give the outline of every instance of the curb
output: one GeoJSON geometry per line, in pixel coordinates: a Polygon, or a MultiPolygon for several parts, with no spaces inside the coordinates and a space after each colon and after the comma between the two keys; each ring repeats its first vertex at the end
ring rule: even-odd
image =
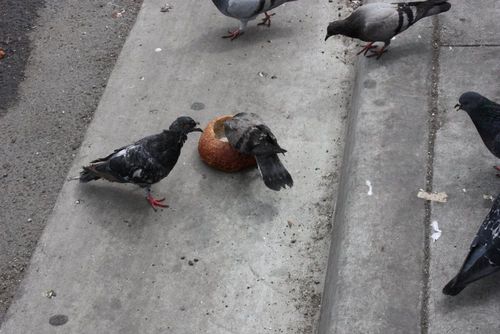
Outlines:
{"type": "Polygon", "coordinates": [[[318,333],[420,333],[426,322],[422,298],[426,289],[426,204],[415,197],[418,189],[426,187],[427,161],[429,133],[429,119],[427,110],[430,102],[432,64],[432,20],[426,20],[407,32],[392,45],[390,51],[378,61],[362,57],[358,59],[347,133],[341,177],[334,220],[330,253],[318,333]],[[369,188],[374,192],[368,195],[369,188]]]}

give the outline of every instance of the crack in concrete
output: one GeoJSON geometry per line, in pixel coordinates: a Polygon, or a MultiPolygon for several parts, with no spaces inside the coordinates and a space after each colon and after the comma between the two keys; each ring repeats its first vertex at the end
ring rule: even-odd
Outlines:
{"type": "MultiPolygon", "coordinates": [[[[426,170],[426,191],[433,192],[433,172],[434,154],[436,135],[439,128],[439,119],[438,115],[439,111],[438,105],[439,91],[439,73],[440,41],[440,26],[438,17],[434,15],[433,19],[432,48],[432,56],[430,76],[431,83],[430,94],[428,101],[428,106],[429,120],[426,170]]],[[[429,330],[429,319],[430,279],[430,228],[432,208],[430,200],[425,202],[424,231],[424,259],[422,276],[423,280],[422,287],[421,314],[421,334],[428,334],[429,330]]]]}
{"type": "Polygon", "coordinates": [[[500,47],[500,44],[440,44],[441,47],[500,47]]]}

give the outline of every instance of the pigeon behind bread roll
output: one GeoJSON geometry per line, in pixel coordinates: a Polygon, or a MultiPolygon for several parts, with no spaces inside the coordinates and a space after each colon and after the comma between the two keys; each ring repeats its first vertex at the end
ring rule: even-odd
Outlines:
{"type": "Polygon", "coordinates": [[[80,174],[80,182],[85,183],[102,178],[110,182],[129,183],[135,184],[146,189],[147,194],[146,199],[155,210],[158,207],[167,207],[162,202],[166,199],[156,199],[151,194],[151,185],[158,182],[167,176],[176,164],[180,154],[182,146],[187,139],[187,134],[194,131],[203,131],[195,126],[199,124],[189,117],[179,117],[170,125],[169,129],[158,134],[146,137],[130,145],[119,148],[109,155],[103,158],[92,161],[90,165],[84,167],[80,174]]]}
{"type": "Polygon", "coordinates": [[[358,54],[364,53],[365,56],[369,50],[379,58],[386,50],[389,45],[392,38],[407,29],[422,18],[442,13],[447,11],[451,8],[451,4],[446,0],[429,0],[417,2],[383,3],[370,3],[357,8],[350,16],[345,19],[332,22],[328,26],[325,40],[334,35],[340,34],[345,36],[359,39],[363,41],[368,42],[358,54]],[[384,42],[384,46],[378,50],[374,50],[374,42],[384,42]]]}
{"type": "Polygon", "coordinates": [[[258,115],[254,113],[247,113],[243,112],[235,115],[232,119],[226,120],[224,124],[225,134],[231,146],[241,153],[254,156],[261,174],[264,182],[268,188],[278,191],[282,188],[293,187],[293,181],[291,176],[281,162],[277,154],[286,152],[286,150],[280,147],[276,138],[268,127],[266,126],[258,115]]]}
{"type": "Polygon", "coordinates": [[[212,0],[215,5],[219,10],[219,11],[225,15],[239,20],[240,22],[239,28],[228,32],[230,33],[222,38],[229,38],[233,40],[243,34],[249,21],[255,19],[259,14],[264,13],[265,17],[260,25],[266,25],[269,27],[271,23],[271,17],[275,14],[268,14],[267,12],[287,2],[294,1],[297,0],[212,0]]]}

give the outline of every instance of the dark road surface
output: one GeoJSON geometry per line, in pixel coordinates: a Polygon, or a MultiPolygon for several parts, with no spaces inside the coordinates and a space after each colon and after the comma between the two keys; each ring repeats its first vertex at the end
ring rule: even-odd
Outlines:
{"type": "Polygon", "coordinates": [[[75,153],[79,147],[88,124],[104,90],[108,78],[127,35],[134,22],[142,0],[64,0],[45,2],[41,0],[20,1],[16,0],[0,0],[0,46],[6,53],[0,61],[0,185],[1,191],[0,199],[0,323],[14,295],[57,197],[75,153]]]}

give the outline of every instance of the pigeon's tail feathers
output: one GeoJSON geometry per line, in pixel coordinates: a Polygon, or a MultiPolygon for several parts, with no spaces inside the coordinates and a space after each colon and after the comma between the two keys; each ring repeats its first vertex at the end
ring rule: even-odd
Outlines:
{"type": "Polygon", "coordinates": [[[84,166],[82,172],[81,170],[79,179],[81,183],[86,183],[91,181],[100,179],[100,175],[99,177],[96,173],[94,173],[90,167],[86,167],[84,166]]]}
{"type": "Polygon", "coordinates": [[[426,0],[428,1],[415,2],[407,3],[411,6],[415,6],[417,10],[417,14],[416,21],[422,18],[439,14],[447,11],[451,8],[451,4],[446,0],[426,0]]]}
{"type": "Polygon", "coordinates": [[[270,154],[266,155],[257,155],[256,158],[257,164],[260,171],[265,184],[269,188],[273,190],[278,191],[282,188],[291,187],[293,186],[293,180],[291,176],[281,162],[277,154],[270,154]]]}
{"type": "Polygon", "coordinates": [[[462,267],[456,277],[451,280],[443,289],[443,293],[449,295],[456,295],[469,284],[492,274],[500,269],[500,268],[489,261],[488,248],[485,244],[471,249],[462,267]]]}
{"type": "Polygon", "coordinates": [[[458,295],[466,286],[466,283],[465,285],[461,285],[459,280],[459,276],[458,275],[450,281],[442,290],[443,294],[447,295],[454,296],[458,295]]]}
{"type": "Polygon", "coordinates": [[[446,12],[451,8],[451,4],[450,3],[446,1],[432,0],[427,0],[429,1],[431,6],[426,12],[425,16],[429,16],[436,15],[441,13],[446,12]]]}

